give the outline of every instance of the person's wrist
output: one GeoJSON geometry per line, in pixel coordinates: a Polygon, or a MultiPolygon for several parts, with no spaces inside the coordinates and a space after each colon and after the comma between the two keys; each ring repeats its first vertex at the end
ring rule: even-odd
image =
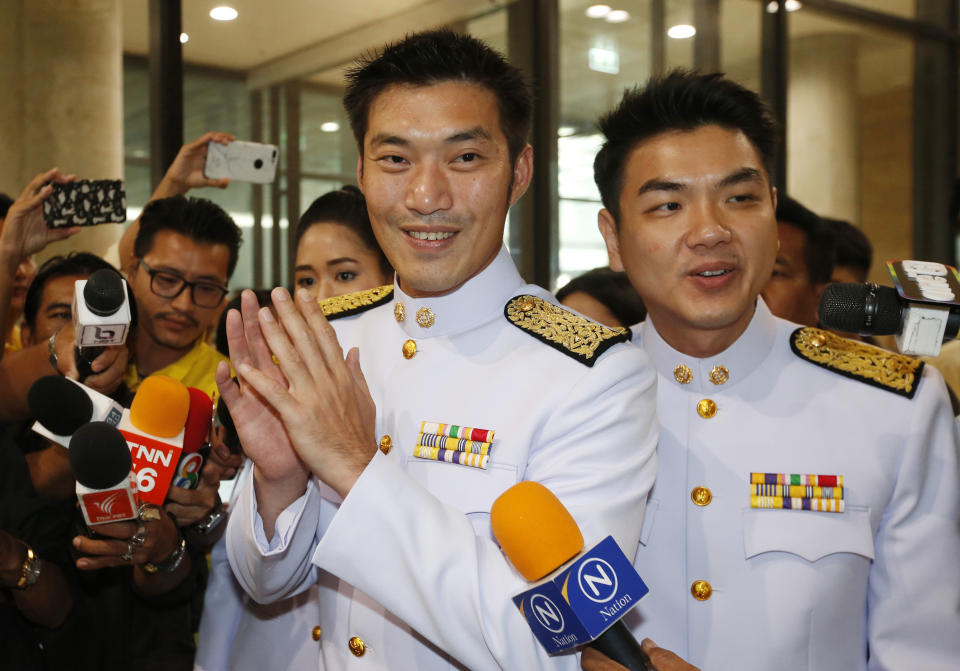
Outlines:
{"type": "Polygon", "coordinates": [[[184,195],[191,189],[186,180],[182,180],[170,175],[165,175],[162,179],[155,192],[153,199],[170,197],[180,195],[184,195]]]}

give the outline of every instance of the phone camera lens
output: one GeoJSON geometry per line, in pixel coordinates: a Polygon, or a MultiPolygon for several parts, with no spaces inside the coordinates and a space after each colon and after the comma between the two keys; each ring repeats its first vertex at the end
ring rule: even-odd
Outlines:
{"type": "Polygon", "coordinates": [[[254,161],[254,165],[255,169],[260,170],[263,166],[263,160],[258,158],[254,161]]]}

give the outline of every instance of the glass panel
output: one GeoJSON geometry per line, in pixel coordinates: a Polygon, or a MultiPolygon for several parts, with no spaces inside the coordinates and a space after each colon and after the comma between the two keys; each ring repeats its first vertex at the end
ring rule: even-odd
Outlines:
{"type": "Polygon", "coordinates": [[[752,90],[759,91],[761,87],[762,4],[754,0],[723,0],[720,7],[720,69],[733,79],[752,90]]]}
{"type": "MultiPolygon", "coordinates": [[[[602,141],[596,130],[596,120],[618,101],[624,89],[644,81],[650,76],[653,61],[650,37],[651,0],[634,0],[618,3],[615,9],[625,14],[602,13],[593,8],[594,3],[583,0],[560,0],[560,109],[558,135],[559,247],[558,274],[550,288],[561,286],[571,278],[594,267],[608,265],[605,246],[597,228],[597,213],[602,206],[593,179],[593,159],[602,141]]],[[[692,63],[692,42],[687,38],[680,47],[674,47],[674,57],[680,60],[687,57],[678,54],[687,48],[692,63]]],[[[689,7],[689,1],[675,4],[689,7]]]]}
{"type": "Polygon", "coordinates": [[[857,24],[848,23],[803,10],[791,16],[787,126],[787,187],[790,194],[819,214],[847,220],[861,227],[875,245],[871,280],[890,283],[883,261],[895,258],[909,258],[912,247],[912,208],[913,38],[857,24]]]}
{"type": "Polygon", "coordinates": [[[694,18],[693,0],[666,0],[665,5],[665,28],[667,35],[665,41],[666,57],[665,61],[667,70],[678,67],[692,68],[694,64],[694,45],[693,34],[688,28],[697,29],[694,18]]]}
{"type": "MultiPolygon", "coordinates": [[[[300,141],[301,161],[301,173],[335,176],[342,175],[345,180],[355,181],[357,151],[351,130],[341,103],[342,91],[335,89],[328,90],[305,83],[301,91],[301,137],[300,141]]],[[[304,196],[301,200],[304,204],[310,201],[304,196]]]]}

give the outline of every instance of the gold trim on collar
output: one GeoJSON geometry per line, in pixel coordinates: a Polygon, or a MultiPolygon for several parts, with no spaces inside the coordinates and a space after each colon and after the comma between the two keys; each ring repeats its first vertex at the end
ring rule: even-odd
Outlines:
{"type": "Polygon", "coordinates": [[[910,398],[915,395],[924,363],[920,360],[855,341],[850,340],[824,330],[805,326],[793,332],[790,339],[791,348],[800,357],[837,373],[910,398]]]}
{"type": "Polygon", "coordinates": [[[375,288],[320,300],[319,304],[327,320],[343,317],[361,312],[386,302],[393,297],[393,285],[385,285],[375,288]]]}
{"type": "Polygon", "coordinates": [[[610,328],[578,315],[535,296],[521,295],[510,300],[505,306],[504,314],[511,323],[558,350],[580,361],[588,366],[592,366],[596,359],[613,344],[630,340],[630,331],[626,328],[610,328]]]}

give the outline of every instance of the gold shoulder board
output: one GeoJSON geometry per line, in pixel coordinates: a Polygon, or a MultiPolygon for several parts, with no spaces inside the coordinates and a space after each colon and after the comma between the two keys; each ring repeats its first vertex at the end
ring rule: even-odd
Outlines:
{"type": "Polygon", "coordinates": [[[505,305],[504,314],[511,323],[543,342],[591,367],[600,355],[616,343],[628,341],[631,336],[629,328],[611,328],[577,315],[561,307],[534,296],[521,295],[513,298],[505,305]]]}
{"type": "Polygon", "coordinates": [[[332,320],[360,313],[390,301],[393,295],[393,285],[382,286],[362,291],[320,300],[319,304],[326,318],[332,320]]]}
{"type": "Polygon", "coordinates": [[[818,328],[802,327],[793,332],[790,341],[791,347],[798,356],[815,364],[850,378],[911,398],[915,395],[920,379],[924,363],[914,358],[848,339],[818,328]]]}

